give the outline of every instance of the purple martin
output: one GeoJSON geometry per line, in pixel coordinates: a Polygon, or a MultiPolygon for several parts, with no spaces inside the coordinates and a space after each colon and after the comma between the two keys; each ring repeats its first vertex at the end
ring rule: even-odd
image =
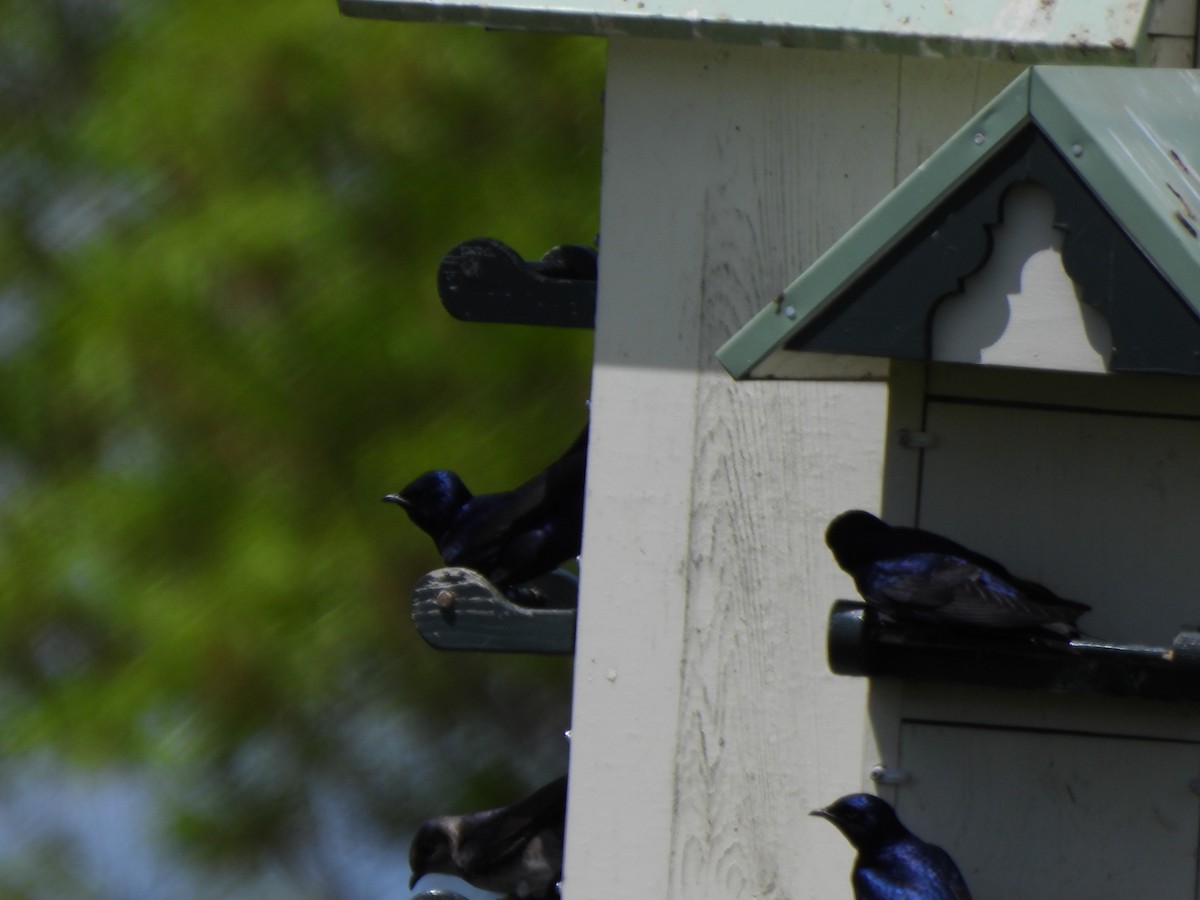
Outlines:
{"type": "Polygon", "coordinates": [[[425,874],[435,873],[453,875],[478,888],[502,893],[507,900],[558,900],[557,883],[561,881],[568,778],[563,775],[511,806],[457,816],[441,816],[422,823],[410,847],[410,891],[425,874]]]}
{"type": "Polygon", "coordinates": [[[587,427],[556,462],[511,491],[474,496],[456,473],[442,469],[422,474],[397,493],[389,494],[383,500],[401,505],[413,522],[432,537],[445,564],[475,570],[512,597],[514,588],[579,555],[581,546],[588,432],[587,427]]]}
{"type": "Polygon", "coordinates": [[[901,823],[891,805],[876,796],[860,793],[844,796],[826,808],[811,811],[811,815],[822,817],[832,822],[858,851],[851,877],[856,900],[972,900],[962,873],[946,851],[915,836],[901,823]]]}
{"type": "Polygon", "coordinates": [[[853,577],[855,585],[867,604],[892,621],[959,629],[1025,631],[1069,638],[1080,635],[1075,622],[1090,606],[1060,597],[1041,584],[1014,576],[998,562],[942,536],[916,528],[890,526],[868,512],[853,509],[834,518],[826,529],[826,542],[840,567],[853,577]]]}

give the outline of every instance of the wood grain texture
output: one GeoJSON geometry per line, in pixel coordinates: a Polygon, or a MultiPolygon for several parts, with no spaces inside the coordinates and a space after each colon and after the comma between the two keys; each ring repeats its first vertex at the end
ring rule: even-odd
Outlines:
{"type": "Polygon", "coordinates": [[[959,129],[976,112],[1008,86],[1026,67],[1020,64],[959,59],[928,59],[902,56],[898,61],[900,72],[899,92],[896,101],[898,110],[895,176],[897,184],[913,171],[959,129]]]}
{"type": "Polygon", "coordinates": [[[921,524],[1003,561],[1015,572],[1045,584],[1060,595],[1081,600],[1095,607],[1079,624],[1092,635],[1124,643],[1169,644],[1181,627],[1196,622],[1195,582],[1189,561],[1195,552],[1195,511],[1200,505],[1200,471],[1196,466],[1196,448],[1200,448],[1200,420],[1168,419],[950,402],[928,403],[928,427],[940,437],[938,446],[924,454],[921,524]],[[967,484],[972,492],[969,504],[961,500],[967,484]]]}
{"type": "MultiPolygon", "coordinates": [[[[863,176],[838,148],[861,143],[861,130],[878,116],[874,82],[895,72],[895,60],[865,56],[833,73],[838,54],[800,54],[613,41],[610,57],[600,290],[572,750],[572,780],[565,891],[571,900],[632,892],[662,897],[823,896],[830,888],[813,875],[807,835],[844,856],[835,883],[842,883],[851,857],[843,842],[805,817],[825,796],[804,787],[809,766],[837,771],[825,781],[857,785],[858,761],[836,749],[840,741],[860,742],[864,685],[829,675],[824,666],[823,622],[838,579],[819,536],[844,495],[830,486],[843,465],[878,469],[883,393],[881,385],[736,384],[716,369],[713,350],[892,186],[890,159],[881,174],[863,176]],[[869,106],[852,123],[824,123],[831,103],[869,106]],[[820,169],[837,164],[836,200],[817,197],[820,169]],[[811,725],[829,719],[827,737],[811,725]]],[[[853,485],[857,503],[877,503],[878,480],[853,485]]]]}
{"type": "Polygon", "coordinates": [[[610,41],[600,271],[587,505],[577,641],[565,900],[632,895],[701,900],[747,897],[797,900],[848,896],[852,849],[835,830],[807,817],[808,810],[862,787],[875,754],[864,759],[866,684],[827,672],[824,627],[832,600],[854,591],[823,545],[823,531],[830,517],[850,507],[880,508],[887,391],[882,383],[731,381],[715,364],[714,350],[881,199],[905,173],[1018,72],[1008,65],[911,62],[880,55],[711,46],[615,38],[610,41]],[[927,105],[934,87],[944,100],[927,105]]]}
{"type": "Polygon", "coordinates": [[[411,614],[415,627],[427,643],[440,650],[566,654],[573,652],[576,617],[574,604],[577,587],[575,576],[559,569],[531,582],[530,586],[540,591],[548,608],[533,609],[515,604],[478,572],[460,567],[446,567],[426,574],[414,586],[411,603],[411,614]]]}
{"type": "MultiPolygon", "coordinates": [[[[1082,376],[933,364],[923,385],[909,372],[902,413],[893,408],[893,418],[910,417],[918,400],[924,405],[923,428],[936,440],[921,455],[917,497],[910,499],[907,518],[898,504],[892,518],[930,528],[1004,561],[1012,570],[1095,607],[1080,623],[1091,635],[1119,642],[1164,643],[1196,616],[1189,565],[1200,486],[1194,451],[1200,444],[1200,406],[1194,380],[1147,376],[1082,376]]],[[[1192,896],[1195,890],[1196,814],[1195,780],[1200,721],[1200,705],[900,682],[884,679],[871,684],[871,729],[879,759],[907,774],[908,782],[886,793],[908,821],[936,838],[963,835],[961,859],[976,897],[1053,897],[1192,896]],[[1021,867],[1004,866],[994,851],[1020,846],[1021,867]]]]}
{"type": "MultiPolygon", "coordinates": [[[[683,46],[612,39],[607,82],[600,272],[589,447],[589,464],[574,682],[565,896],[573,900],[628,895],[665,896],[674,789],[672,724],[678,701],[690,497],[695,368],[698,351],[694,306],[701,275],[692,261],[702,233],[702,203],[684,175],[696,169],[703,135],[688,128],[690,68],[684,71],[670,60],[683,46]]],[[[690,45],[701,65],[716,50],[690,45]]]]}
{"type": "Polygon", "coordinates": [[[1197,829],[1196,796],[1187,786],[1195,778],[1200,745],[1060,732],[1036,733],[919,722],[903,725],[900,763],[911,772],[912,783],[901,790],[898,811],[911,829],[948,849],[962,869],[975,898],[990,898],[1124,900],[1134,897],[1195,897],[1197,829]]]}
{"type": "Polygon", "coordinates": [[[806,813],[829,800],[820,785],[858,786],[862,777],[857,753],[840,753],[839,746],[857,747],[863,726],[864,684],[831,676],[825,665],[824,624],[840,578],[822,542],[825,523],[847,503],[876,505],[878,483],[854,484],[852,472],[880,468],[883,388],[875,384],[735,383],[716,369],[712,354],[778,287],[787,283],[893,186],[890,168],[870,165],[878,134],[889,144],[895,112],[878,86],[894,80],[894,59],[780,54],[729,59],[710,95],[737,117],[710,164],[705,203],[695,444],[682,690],[676,723],[676,800],[669,897],[823,897],[845,882],[851,858],[847,847],[832,843],[841,866],[823,866],[832,836],[806,813]],[[832,109],[855,110],[835,117],[832,109]]]}

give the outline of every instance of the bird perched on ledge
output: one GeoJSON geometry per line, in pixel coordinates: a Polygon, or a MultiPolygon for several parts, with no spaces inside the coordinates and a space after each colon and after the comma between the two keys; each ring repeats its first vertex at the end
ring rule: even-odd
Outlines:
{"type": "Polygon", "coordinates": [[[890,526],[868,512],[853,509],[834,518],[826,529],[826,542],[840,567],[852,576],[863,599],[886,618],[899,622],[963,629],[1014,631],[1032,631],[1064,639],[1079,636],[1075,621],[1091,607],[1058,596],[1043,585],[1014,576],[998,562],[940,535],[914,528],[890,526]]]}
{"type": "Polygon", "coordinates": [[[539,789],[528,797],[508,807],[456,816],[442,816],[423,822],[410,847],[410,891],[425,874],[435,873],[453,875],[478,888],[503,893],[506,900],[559,900],[557,884],[561,879],[568,778],[564,775],[539,789]]]}
{"type": "Polygon", "coordinates": [[[811,811],[811,815],[822,817],[833,823],[859,852],[850,875],[856,900],[972,900],[960,870],[946,851],[915,836],[900,821],[890,803],[872,795],[860,793],[844,796],[826,808],[811,811]]]}
{"type": "Polygon", "coordinates": [[[397,493],[388,494],[383,500],[401,505],[415,524],[432,537],[445,564],[476,570],[512,598],[515,587],[552,570],[560,564],[579,555],[581,545],[588,434],[587,427],[556,462],[511,491],[474,496],[456,473],[442,469],[422,474],[397,493]]]}

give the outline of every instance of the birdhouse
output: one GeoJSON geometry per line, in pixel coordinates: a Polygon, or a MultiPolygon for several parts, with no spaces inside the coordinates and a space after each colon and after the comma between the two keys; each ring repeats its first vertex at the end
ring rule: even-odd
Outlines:
{"type": "Polygon", "coordinates": [[[943,667],[930,673],[902,647],[896,668],[877,674],[870,635],[854,633],[865,678],[833,674],[827,657],[831,605],[854,591],[823,543],[828,520],[852,507],[945,533],[1094,608],[1080,623],[1099,644],[1166,647],[1200,616],[1189,611],[1187,513],[1200,499],[1200,370],[1190,344],[1196,321],[1197,107],[1189,74],[1141,70],[1193,65],[1196,0],[1024,0],[1002,4],[745,0],[676,6],[656,0],[567,0],[548,7],[516,0],[339,0],[348,15],[598,35],[609,45],[585,531],[574,638],[574,692],[564,892],[566,900],[632,895],[690,899],[850,897],[851,847],[808,812],[873,782],[917,833],[952,850],[977,898],[1175,896],[1193,890],[1200,812],[1190,782],[1200,777],[1200,708],[1187,700],[989,680],[951,647],[933,648],[943,667]]]}
{"type": "Polygon", "coordinates": [[[1013,571],[1094,606],[1080,624],[1089,633],[1077,642],[886,638],[858,604],[840,604],[830,620],[829,654],[834,671],[874,676],[869,729],[877,776],[926,831],[946,835],[973,888],[985,896],[1039,896],[1066,871],[1071,882],[1048,890],[1092,897],[1173,896],[1192,892],[1200,843],[1196,743],[1200,738],[1200,672],[1195,659],[1197,611],[1188,562],[1200,485],[1200,169],[1200,71],[1035,66],[1020,75],[724,346],[718,354],[734,375],[754,378],[887,377],[889,392],[882,507],[893,523],[919,525],[1000,559],[1013,571]]]}

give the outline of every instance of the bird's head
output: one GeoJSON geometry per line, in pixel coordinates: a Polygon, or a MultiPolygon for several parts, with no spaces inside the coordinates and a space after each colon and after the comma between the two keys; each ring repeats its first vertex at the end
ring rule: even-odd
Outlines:
{"type": "Polygon", "coordinates": [[[463,505],[473,497],[471,493],[456,473],[446,470],[434,470],[420,475],[397,493],[388,494],[383,499],[401,506],[416,525],[426,532],[436,536],[452,524],[463,505]]]}
{"type": "Polygon", "coordinates": [[[868,850],[905,834],[906,830],[899,820],[892,806],[878,796],[862,793],[846,795],[825,808],[814,810],[809,814],[821,817],[833,823],[858,851],[868,850]]]}
{"type": "Polygon", "coordinates": [[[425,875],[433,873],[455,875],[459,874],[454,859],[459,840],[458,820],[454,817],[445,816],[428,820],[420,826],[410,846],[409,859],[411,873],[409,889],[413,889],[418,881],[425,875]]]}
{"type": "Polygon", "coordinates": [[[825,540],[840,567],[848,572],[860,565],[872,561],[876,547],[891,529],[889,525],[870,513],[862,510],[850,510],[839,515],[829,522],[825,534],[825,540]]]}

